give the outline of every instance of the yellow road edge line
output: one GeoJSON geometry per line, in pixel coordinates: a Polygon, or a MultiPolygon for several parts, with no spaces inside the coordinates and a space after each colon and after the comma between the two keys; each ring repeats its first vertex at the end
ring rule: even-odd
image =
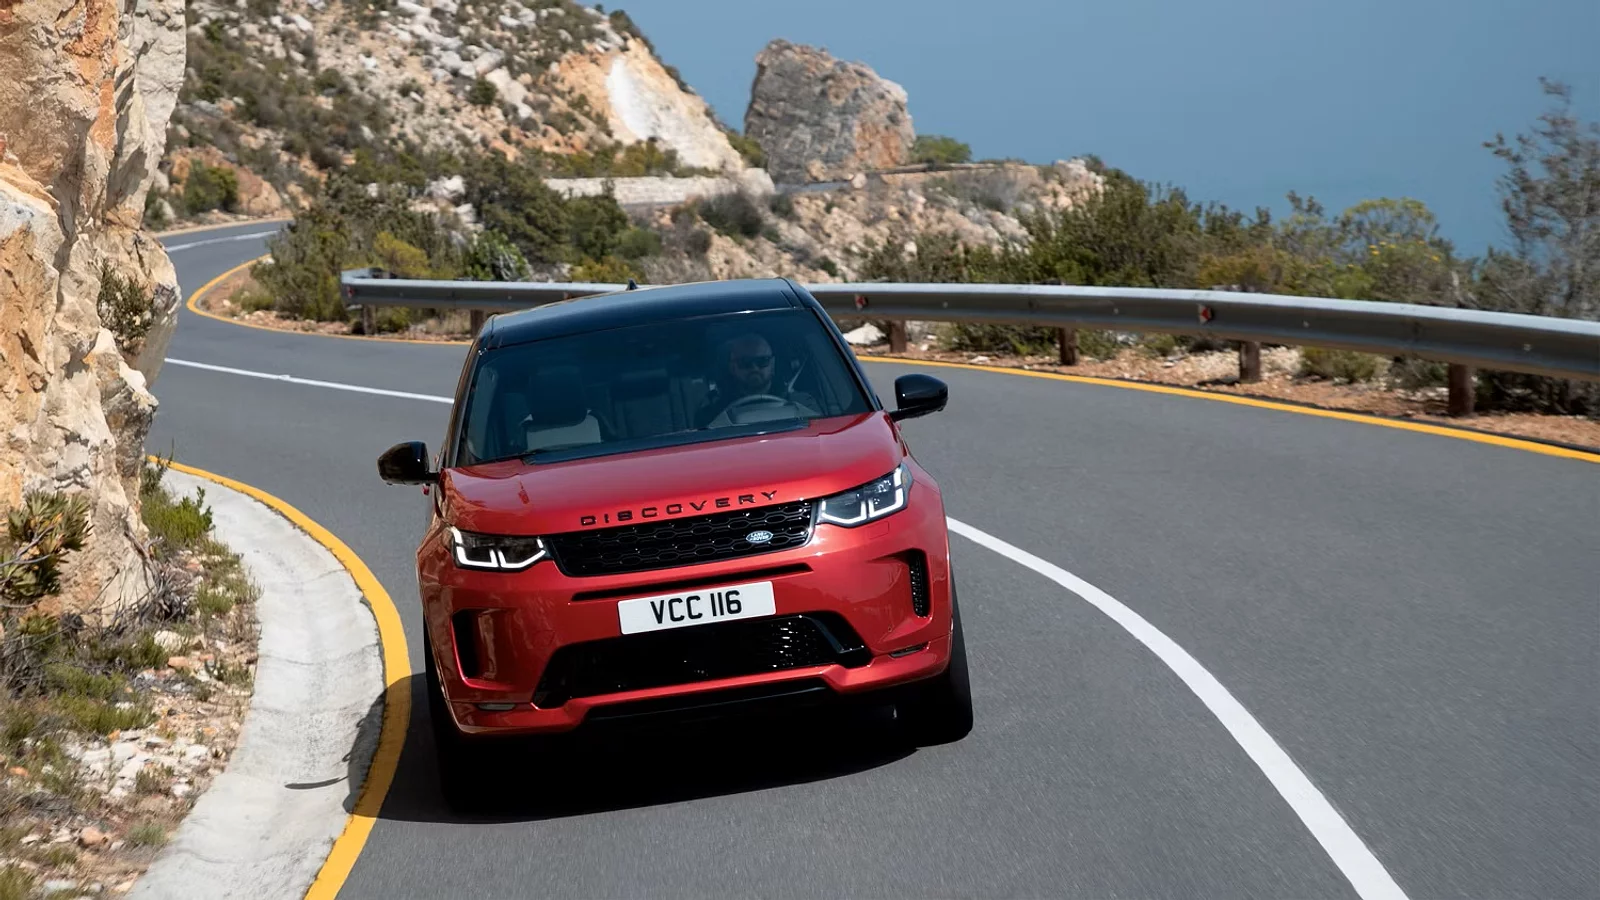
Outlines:
{"type": "Polygon", "coordinates": [[[379,740],[354,808],[306,895],[307,900],[325,900],[338,894],[365,845],[395,776],[410,720],[411,697],[408,685],[411,671],[405,637],[399,613],[385,589],[364,562],[334,534],[289,503],[258,488],[212,472],[151,456],[149,460],[244,493],[271,507],[329,550],[347,570],[367,601],[377,623],[384,665],[385,705],[379,740]]]}
{"type": "Polygon", "coordinates": [[[357,335],[330,334],[318,332],[306,332],[257,324],[243,321],[203,309],[198,306],[199,299],[221,282],[242,270],[270,257],[271,254],[263,254],[221,273],[193,292],[185,304],[187,310],[198,315],[229,324],[284,335],[352,340],[439,346],[469,346],[471,341],[433,341],[399,338],[373,337],[357,335]]]}
{"type": "MultiPolygon", "coordinates": [[[[1168,385],[1127,381],[1091,376],[1035,371],[979,364],[863,355],[856,356],[864,362],[953,368],[1112,387],[1214,401],[1384,427],[1457,439],[1600,464],[1600,454],[1512,437],[1475,432],[1441,425],[1395,420],[1369,414],[1301,406],[1273,401],[1168,385]]],[[[300,334],[317,337],[445,346],[467,346],[470,341],[435,341],[299,332],[243,322],[199,309],[195,301],[217,283],[240,269],[257,261],[253,260],[216,277],[192,294],[187,305],[192,312],[230,324],[283,334],[300,334]]]]}
{"type": "Polygon", "coordinates": [[[1447,426],[1397,420],[1362,413],[1307,407],[1273,401],[1168,385],[1126,381],[1090,376],[1034,371],[966,363],[870,356],[857,356],[865,362],[954,368],[1111,387],[1221,402],[1441,436],[1564,458],[1600,463],[1600,454],[1513,437],[1469,431],[1447,426]]]}

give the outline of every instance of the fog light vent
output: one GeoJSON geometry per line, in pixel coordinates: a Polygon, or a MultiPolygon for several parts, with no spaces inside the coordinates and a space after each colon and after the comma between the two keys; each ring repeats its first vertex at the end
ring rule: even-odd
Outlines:
{"type": "Polygon", "coordinates": [[[451,618],[454,641],[461,677],[468,679],[478,679],[482,677],[482,664],[478,650],[477,629],[478,611],[470,610],[463,610],[455,613],[451,618]]]}
{"type": "Polygon", "coordinates": [[[912,551],[908,556],[907,562],[909,569],[913,612],[920,617],[927,617],[930,611],[930,599],[929,580],[926,556],[922,551],[912,551]]]}

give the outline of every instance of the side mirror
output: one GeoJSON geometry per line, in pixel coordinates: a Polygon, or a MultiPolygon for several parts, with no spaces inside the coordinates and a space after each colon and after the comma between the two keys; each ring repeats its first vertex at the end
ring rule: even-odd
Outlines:
{"type": "Polygon", "coordinates": [[[892,420],[899,421],[925,415],[942,410],[947,405],[948,389],[945,383],[938,379],[924,374],[906,374],[896,379],[895,386],[897,409],[889,413],[892,420]]]}
{"type": "Polygon", "coordinates": [[[384,482],[392,484],[426,484],[437,480],[437,473],[430,470],[426,444],[421,441],[411,441],[393,445],[378,458],[378,471],[384,482]]]}

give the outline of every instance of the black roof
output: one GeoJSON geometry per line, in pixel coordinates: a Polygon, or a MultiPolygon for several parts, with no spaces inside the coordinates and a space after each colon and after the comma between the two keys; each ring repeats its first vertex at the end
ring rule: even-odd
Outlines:
{"type": "Polygon", "coordinates": [[[490,318],[482,344],[488,349],[554,337],[724,313],[803,308],[810,296],[791,281],[780,278],[704,282],[647,287],[570,299],[490,318]]]}

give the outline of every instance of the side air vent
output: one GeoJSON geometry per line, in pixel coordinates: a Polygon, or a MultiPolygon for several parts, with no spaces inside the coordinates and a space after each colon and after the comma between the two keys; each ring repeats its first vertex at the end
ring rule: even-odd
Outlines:
{"type": "Polygon", "coordinates": [[[468,679],[478,679],[483,677],[483,669],[478,646],[478,613],[472,610],[457,611],[451,618],[451,622],[455,646],[462,677],[468,679]]]}
{"type": "Polygon", "coordinates": [[[907,557],[911,588],[913,612],[920,617],[928,616],[930,612],[930,589],[926,555],[921,551],[911,551],[907,557]]]}

